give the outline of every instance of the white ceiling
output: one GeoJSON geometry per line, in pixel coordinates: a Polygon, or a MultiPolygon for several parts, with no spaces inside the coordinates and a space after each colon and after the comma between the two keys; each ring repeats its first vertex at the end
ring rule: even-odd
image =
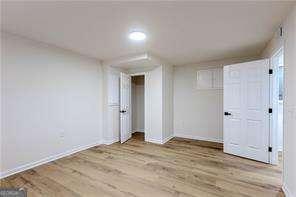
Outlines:
{"type": "Polygon", "coordinates": [[[281,22],[287,14],[293,2],[223,2],[218,2],[90,2],[2,2],[1,18],[2,22],[1,29],[13,33],[75,51],[88,56],[95,57],[101,60],[106,60],[138,53],[151,52],[176,65],[233,57],[258,55],[272,36],[281,22]],[[147,33],[147,41],[140,43],[132,42],[126,38],[129,32],[133,30],[141,30],[147,33]]]}

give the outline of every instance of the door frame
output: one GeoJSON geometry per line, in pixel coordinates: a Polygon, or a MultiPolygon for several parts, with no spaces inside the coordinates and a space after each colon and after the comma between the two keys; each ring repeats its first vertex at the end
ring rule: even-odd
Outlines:
{"type": "MultiPolygon", "coordinates": [[[[273,71],[272,75],[270,75],[270,108],[272,108],[273,112],[271,116],[270,117],[270,148],[271,146],[273,150],[272,153],[271,151],[269,156],[270,160],[270,164],[277,165],[278,165],[278,140],[277,136],[278,132],[278,94],[279,90],[278,83],[279,85],[278,72],[279,72],[278,65],[273,65],[273,59],[277,57],[280,53],[284,53],[284,47],[282,46],[274,52],[270,58],[270,67],[273,71]]],[[[283,148],[282,152],[284,152],[284,146],[283,144],[283,148]]],[[[285,81],[285,74],[283,78],[285,81]]],[[[284,107],[285,103],[283,103],[284,107]]],[[[284,140],[284,136],[283,134],[283,138],[284,140]]]]}
{"type": "MultiPolygon", "coordinates": [[[[147,127],[146,118],[146,113],[148,108],[147,103],[148,96],[147,91],[147,74],[149,73],[145,72],[137,72],[139,73],[134,73],[130,74],[131,77],[136,76],[144,76],[144,140],[145,142],[147,138],[148,139],[147,131],[148,131],[147,127]]],[[[132,113],[132,107],[133,107],[131,104],[131,115],[132,113]]],[[[131,126],[132,124],[132,117],[131,119],[131,126]]]]}

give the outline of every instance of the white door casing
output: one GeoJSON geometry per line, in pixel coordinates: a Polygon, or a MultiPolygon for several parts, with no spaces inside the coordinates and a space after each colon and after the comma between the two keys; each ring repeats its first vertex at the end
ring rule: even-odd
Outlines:
{"type": "Polygon", "coordinates": [[[121,73],[120,76],[120,139],[121,143],[123,143],[129,139],[131,138],[131,91],[131,77],[128,75],[124,73],[121,73]]]}
{"type": "Polygon", "coordinates": [[[226,66],[224,68],[224,152],[251,159],[267,163],[269,163],[269,154],[268,150],[269,144],[269,97],[269,60],[259,60],[257,61],[249,62],[226,66]]]}

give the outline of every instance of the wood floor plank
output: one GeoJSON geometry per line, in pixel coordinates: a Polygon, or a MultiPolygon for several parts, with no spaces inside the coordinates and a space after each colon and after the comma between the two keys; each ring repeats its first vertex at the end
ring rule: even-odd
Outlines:
{"type": "Polygon", "coordinates": [[[238,196],[247,197],[284,197],[281,187],[282,165],[274,166],[226,154],[222,152],[222,145],[218,143],[206,142],[179,138],[175,138],[163,145],[154,144],[143,141],[144,136],[136,132],[135,136],[124,144],[116,143],[108,146],[104,145],[95,147],[72,155],[1,180],[1,188],[22,187],[27,189],[29,197],[42,196],[60,196],[64,197],[71,196],[100,196],[125,197],[129,196],[140,197],[160,196],[209,197],[221,196],[234,197],[238,196]]]}

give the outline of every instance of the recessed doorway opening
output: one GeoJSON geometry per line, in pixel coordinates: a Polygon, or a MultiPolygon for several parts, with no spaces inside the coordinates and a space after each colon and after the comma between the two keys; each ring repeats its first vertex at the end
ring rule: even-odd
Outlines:
{"type": "Polygon", "coordinates": [[[145,76],[143,75],[136,75],[131,77],[131,98],[132,116],[131,121],[132,119],[132,137],[144,141],[145,139],[145,76]]]}

